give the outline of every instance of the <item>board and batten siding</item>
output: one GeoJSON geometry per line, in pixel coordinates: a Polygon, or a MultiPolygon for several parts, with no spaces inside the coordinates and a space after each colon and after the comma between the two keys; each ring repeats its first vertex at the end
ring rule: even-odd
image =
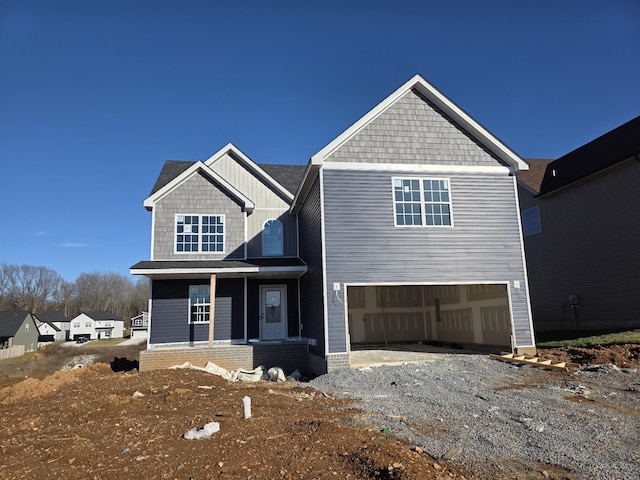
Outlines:
{"type": "MultiPolygon", "coordinates": [[[[375,284],[394,283],[404,284],[497,283],[509,283],[516,343],[520,345],[532,345],[532,336],[526,290],[527,286],[520,237],[516,196],[513,177],[506,174],[460,173],[453,175],[373,171],[334,170],[323,168],[327,298],[333,298],[332,286],[334,282],[375,284]],[[445,178],[450,181],[453,227],[394,227],[394,215],[392,178],[403,176],[426,178],[445,178]],[[513,289],[513,280],[520,282],[520,289],[513,289]]],[[[339,301],[328,301],[329,353],[347,351],[344,305],[339,301]]]]}
{"type": "Polygon", "coordinates": [[[380,163],[393,163],[481,166],[490,166],[501,165],[500,161],[442,112],[416,91],[411,90],[368,124],[325,160],[333,162],[380,163]]]}
{"type": "Polygon", "coordinates": [[[630,160],[587,180],[538,199],[542,229],[540,233],[524,237],[531,288],[531,297],[534,325],[539,330],[561,330],[573,328],[573,314],[568,295],[579,295],[576,321],[578,329],[640,328],[640,255],[638,246],[640,239],[640,161],[630,160]]]}
{"type": "Polygon", "coordinates": [[[153,225],[154,231],[153,260],[200,260],[204,259],[215,260],[244,258],[245,226],[245,215],[240,204],[228,194],[220,189],[217,185],[202,174],[197,172],[159,200],[153,209],[154,219],[153,225]],[[225,237],[225,250],[223,254],[215,253],[175,253],[176,219],[176,214],[225,215],[224,233],[225,237]]]}
{"type": "Polygon", "coordinates": [[[301,322],[303,326],[302,335],[316,341],[316,345],[309,345],[309,352],[319,356],[324,356],[324,301],[323,292],[324,288],[323,277],[322,255],[323,251],[321,225],[322,218],[320,188],[320,178],[318,177],[312,187],[298,215],[298,219],[300,227],[300,256],[307,265],[307,272],[300,277],[301,315],[301,322]]]}
{"type": "Polygon", "coordinates": [[[283,256],[297,256],[297,235],[295,218],[288,213],[289,207],[289,201],[283,198],[283,194],[259,177],[231,155],[226,154],[209,165],[213,170],[237,189],[248,197],[255,204],[256,208],[247,218],[248,257],[262,257],[262,230],[265,221],[269,219],[278,219],[283,225],[283,256]]]}

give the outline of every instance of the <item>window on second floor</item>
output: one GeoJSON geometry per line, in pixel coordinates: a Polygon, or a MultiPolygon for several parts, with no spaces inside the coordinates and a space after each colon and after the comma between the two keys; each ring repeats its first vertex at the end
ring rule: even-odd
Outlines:
{"type": "Polygon", "coordinates": [[[537,206],[530,209],[526,210],[522,212],[522,224],[524,236],[528,236],[542,231],[541,224],[539,207],[537,206]]]}
{"type": "Polygon", "coordinates": [[[283,230],[281,222],[275,219],[270,219],[264,223],[262,233],[262,254],[265,256],[283,256],[283,230]]]}
{"type": "Polygon", "coordinates": [[[81,326],[80,322],[74,322],[73,324],[73,328],[80,328],[80,324],[81,326]]]}
{"type": "Polygon", "coordinates": [[[452,215],[449,179],[419,178],[393,178],[393,194],[395,226],[452,226],[452,215]]]}
{"type": "Polygon", "coordinates": [[[210,308],[210,285],[195,285],[190,287],[190,323],[205,323],[209,322],[210,308]]]}
{"type": "Polygon", "coordinates": [[[88,321],[86,322],[85,323],[85,328],[91,328],[92,326],[92,322],[88,321]]]}
{"type": "Polygon", "coordinates": [[[175,251],[179,253],[224,253],[224,225],[225,219],[224,215],[186,215],[178,214],[176,217],[176,236],[175,251]]]}

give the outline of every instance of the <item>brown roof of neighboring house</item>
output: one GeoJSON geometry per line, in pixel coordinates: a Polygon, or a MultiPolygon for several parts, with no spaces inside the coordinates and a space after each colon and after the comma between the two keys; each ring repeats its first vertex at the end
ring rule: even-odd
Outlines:
{"type": "Polygon", "coordinates": [[[517,179],[536,193],[540,192],[540,187],[544,176],[547,165],[548,165],[554,161],[551,159],[536,159],[526,158],[525,160],[529,165],[529,171],[519,171],[517,175],[517,179]]]}

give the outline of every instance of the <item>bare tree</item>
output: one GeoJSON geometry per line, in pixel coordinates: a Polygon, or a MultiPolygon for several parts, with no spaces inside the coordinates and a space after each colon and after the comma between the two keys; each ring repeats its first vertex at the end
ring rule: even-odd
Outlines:
{"type": "Polygon", "coordinates": [[[59,302],[62,298],[62,289],[65,282],[63,278],[55,271],[43,266],[1,264],[0,269],[0,294],[3,309],[15,309],[26,310],[36,313],[46,309],[49,303],[59,302]]]}

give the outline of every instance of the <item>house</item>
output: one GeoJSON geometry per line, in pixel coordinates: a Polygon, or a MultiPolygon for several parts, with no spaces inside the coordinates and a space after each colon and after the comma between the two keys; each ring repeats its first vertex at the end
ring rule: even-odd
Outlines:
{"type": "Polygon", "coordinates": [[[149,331],[149,316],[148,312],[142,312],[141,314],[131,318],[130,338],[147,339],[149,331]]]}
{"type": "Polygon", "coordinates": [[[33,351],[37,350],[39,332],[33,315],[27,311],[17,310],[19,311],[0,311],[0,348],[10,348],[19,346],[23,346],[25,351],[33,351]]]}
{"type": "Polygon", "coordinates": [[[36,314],[37,319],[41,322],[45,322],[55,329],[57,329],[59,333],[55,336],[54,341],[63,340],[69,340],[70,336],[70,320],[62,312],[50,310],[42,312],[36,314]]]}
{"type": "Polygon", "coordinates": [[[75,317],[71,320],[70,337],[73,341],[83,337],[92,340],[101,339],[122,338],[124,334],[124,321],[110,312],[101,311],[90,312],[82,313],[75,317]]]}
{"type": "Polygon", "coordinates": [[[519,193],[526,253],[528,263],[533,319],[536,330],[594,330],[640,328],[640,297],[637,293],[640,282],[640,257],[637,253],[640,231],[640,116],[538,169],[537,179],[525,181],[519,176],[519,193]]]}
{"type": "Polygon", "coordinates": [[[152,212],[152,259],[132,265],[131,272],[151,278],[149,349],[140,356],[141,371],[186,361],[213,361],[223,366],[252,368],[260,364],[300,367],[316,374],[350,366],[350,349],[355,344],[424,341],[497,346],[523,352],[535,351],[517,197],[515,175],[528,168],[528,164],[419,75],[414,76],[315,155],[305,167],[257,165],[231,143],[204,162],[166,162],[144,206],[152,212]]]}
{"type": "Polygon", "coordinates": [[[42,344],[52,343],[58,340],[64,340],[64,332],[54,325],[47,322],[42,321],[35,315],[33,315],[39,332],[38,342],[40,347],[41,343],[42,344]]]}

